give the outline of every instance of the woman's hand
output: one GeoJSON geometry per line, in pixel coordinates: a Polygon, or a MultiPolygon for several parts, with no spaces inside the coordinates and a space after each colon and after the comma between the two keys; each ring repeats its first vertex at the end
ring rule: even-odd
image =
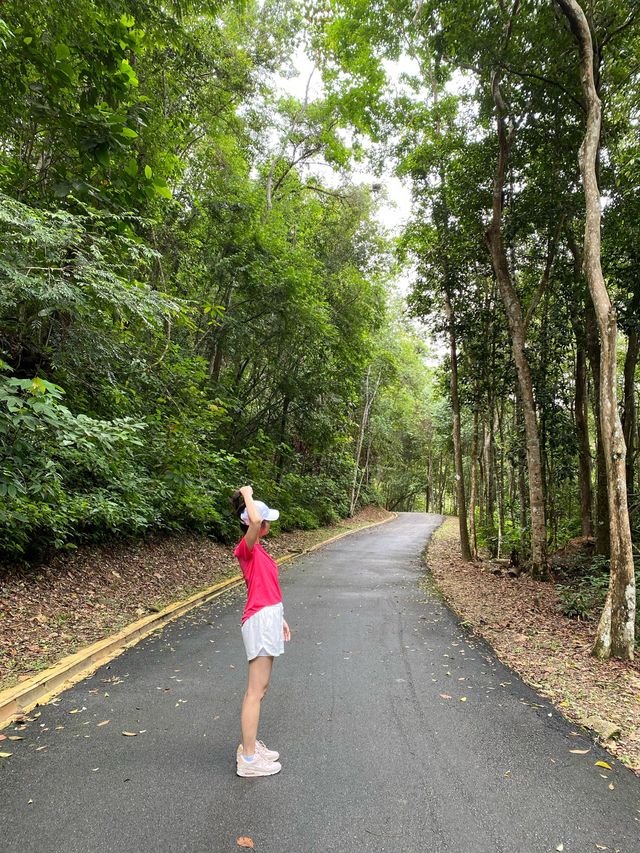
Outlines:
{"type": "Polygon", "coordinates": [[[252,497],[253,493],[253,488],[249,485],[245,486],[244,486],[239,489],[240,494],[244,497],[246,502],[247,497],[252,497]]]}
{"type": "Polygon", "coordinates": [[[291,639],[291,632],[287,622],[283,619],[283,632],[284,640],[288,643],[291,639]]]}

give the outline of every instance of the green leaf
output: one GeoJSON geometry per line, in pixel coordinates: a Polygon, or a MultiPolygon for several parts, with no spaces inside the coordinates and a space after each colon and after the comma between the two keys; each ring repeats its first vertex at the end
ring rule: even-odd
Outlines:
{"type": "Polygon", "coordinates": [[[172,193],[170,189],[166,184],[162,184],[154,183],[154,187],[156,194],[157,194],[168,199],[172,199],[172,193]]]}
{"type": "Polygon", "coordinates": [[[135,18],[131,15],[125,13],[121,16],[120,21],[123,26],[127,28],[132,28],[135,23],[135,18]]]}
{"type": "Polygon", "coordinates": [[[132,177],[135,177],[138,173],[138,164],[135,158],[132,158],[125,164],[124,169],[125,172],[132,177]]]}
{"type": "Polygon", "coordinates": [[[120,132],[121,136],[122,136],[128,139],[134,139],[138,137],[138,133],[134,130],[128,127],[124,127],[120,132]]]}
{"type": "Polygon", "coordinates": [[[147,163],[144,168],[145,177],[149,180],[152,178],[153,173],[151,168],[147,163]]]}
{"type": "Polygon", "coordinates": [[[70,49],[65,43],[55,44],[55,55],[57,61],[64,61],[70,57],[70,49]]]}
{"type": "Polygon", "coordinates": [[[138,86],[138,80],[134,70],[130,64],[127,59],[122,59],[120,66],[120,73],[126,76],[130,85],[136,87],[138,86]]]}
{"type": "Polygon", "coordinates": [[[29,36],[23,39],[23,43],[26,45],[30,45],[33,41],[33,37],[29,36]]]}
{"type": "Polygon", "coordinates": [[[99,145],[95,150],[95,156],[98,162],[102,165],[106,167],[109,165],[109,156],[108,147],[105,145],[99,145]]]}

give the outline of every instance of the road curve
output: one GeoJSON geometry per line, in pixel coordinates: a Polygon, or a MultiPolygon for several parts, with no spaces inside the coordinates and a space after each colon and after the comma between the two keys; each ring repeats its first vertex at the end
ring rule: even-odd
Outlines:
{"type": "Polygon", "coordinates": [[[302,558],[281,574],[286,614],[294,635],[284,657],[276,662],[272,684],[264,703],[260,735],[283,755],[280,776],[249,781],[235,776],[235,748],[239,740],[237,716],[247,674],[239,628],[243,596],[234,591],[170,624],[65,693],[19,733],[23,741],[3,741],[1,749],[14,754],[0,763],[1,853],[232,853],[238,836],[252,837],[257,853],[318,853],[364,851],[455,853],[585,853],[601,849],[631,853],[640,851],[640,780],[608,756],[500,663],[481,641],[467,635],[447,608],[423,588],[420,554],[440,519],[433,515],[403,513],[394,522],[349,536],[302,558]],[[609,761],[612,772],[594,766],[597,760],[609,761]],[[586,756],[569,751],[589,748],[586,756]]]}

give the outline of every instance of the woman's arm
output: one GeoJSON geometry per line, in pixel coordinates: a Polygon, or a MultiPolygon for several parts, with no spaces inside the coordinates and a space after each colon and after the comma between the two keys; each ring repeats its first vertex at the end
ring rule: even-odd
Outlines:
{"type": "Polygon", "coordinates": [[[239,490],[244,499],[245,505],[249,519],[249,528],[244,538],[248,548],[251,551],[258,540],[262,522],[262,517],[255,504],[252,497],[253,491],[251,486],[245,486],[239,489],[239,490]]]}

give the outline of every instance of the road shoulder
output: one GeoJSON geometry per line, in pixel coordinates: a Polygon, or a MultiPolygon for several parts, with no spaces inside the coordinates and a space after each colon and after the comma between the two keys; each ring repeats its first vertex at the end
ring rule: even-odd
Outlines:
{"type": "Polygon", "coordinates": [[[591,655],[594,625],[565,617],[558,610],[557,596],[553,584],[533,581],[527,574],[514,579],[506,575],[495,575],[482,563],[465,563],[461,557],[457,519],[449,517],[433,536],[426,553],[426,562],[435,586],[466,627],[487,640],[501,660],[520,675],[524,681],[550,700],[567,719],[590,730],[596,740],[635,772],[640,774],[640,664],[618,661],[600,661],[591,655]]]}

